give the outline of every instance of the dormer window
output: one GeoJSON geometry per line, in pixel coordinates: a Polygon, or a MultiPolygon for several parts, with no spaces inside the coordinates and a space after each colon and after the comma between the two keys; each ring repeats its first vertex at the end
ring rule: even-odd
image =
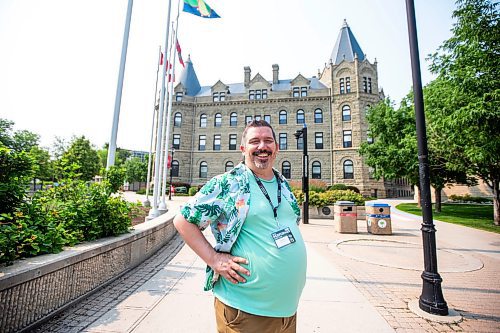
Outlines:
{"type": "Polygon", "coordinates": [[[293,90],[293,97],[300,97],[300,88],[298,87],[294,87],[293,90]]]}
{"type": "Polygon", "coordinates": [[[293,87],[292,92],[293,97],[297,98],[298,97],[307,97],[307,90],[308,92],[307,86],[302,86],[304,87],[293,87]]]}
{"type": "Polygon", "coordinates": [[[249,90],[249,100],[254,100],[267,99],[267,89],[259,89],[255,90],[249,90]]]}
{"type": "Polygon", "coordinates": [[[183,93],[184,92],[177,92],[175,95],[175,100],[176,102],[180,102],[182,101],[183,93]]]}
{"type": "Polygon", "coordinates": [[[215,92],[211,95],[213,95],[213,102],[225,101],[225,92],[215,92]]]}
{"type": "Polygon", "coordinates": [[[306,97],[307,95],[307,87],[301,87],[301,97],[306,97]]]}

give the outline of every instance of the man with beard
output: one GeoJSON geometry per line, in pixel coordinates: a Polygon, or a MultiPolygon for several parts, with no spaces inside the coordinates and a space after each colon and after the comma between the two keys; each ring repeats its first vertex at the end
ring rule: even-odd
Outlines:
{"type": "Polygon", "coordinates": [[[243,133],[240,148],[244,160],[233,169],[210,180],[181,210],[174,220],[174,225],[186,242],[207,264],[207,278],[204,290],[213,290],[215,312],[218,332],[296,333],[296,312],[300,296],[304,287],[307,263],[305,245],[299,230],[300,211],[295,198],[286,180],[273,166],[278,150],[275,133],[270,124],[262,120],[254,120],[247,125],[243,133]],[[201,232],[207,226],[211,227],[216,243],[214,249],[201,232]]]}

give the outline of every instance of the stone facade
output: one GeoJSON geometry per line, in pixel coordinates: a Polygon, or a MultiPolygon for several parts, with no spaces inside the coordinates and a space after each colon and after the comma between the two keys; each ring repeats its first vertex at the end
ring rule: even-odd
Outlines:
{"type": "MultiPolygon", "coordinates": [[[[293,134],[307,123],[308,133],[309,179],[318,179],[328,184],[343,184],[355,186],[365,195],[384,197],[398,192],[389,188],[394,182],[377,181],[370,176],[370,171],[357,151],[360,145],[368,140],[366,110],[383,98],[383,92],[379,91],[378,81],[377,62],[371,63],[363,54],[361,60],[356,53],[361,51],[348,26],[344,23],[333,53],[338,60],[340,52],[352,51],[351,55],[340,60],[330,61],[319,75],[307,78],[299,74],[294,78],[283,80],[279,79],[279,65],[272,65],[272,80],[267,80],[259,73],[252,78],[250,66],[244,67],[242,83],[226,84],[220,81],[209,87],[200,87],[190,58],[186,63],[186,69],[174,91],[175,101],[172,108],[171,137],[175,149],[173,182],[189,184],[193,186],[203,185],[207,180],[241,161],[240,142],[245,125],[250,119],[261,118],[269,121],[275,131],[280,148],[275,167],[286,175],[289,169],[289,179],[300,180],[302,176],[302,149],[293,134]],[[190,75],[195,77],[197,92],[190,91],[190,75]],[[351,34],[349,39],[344,34],[351,34]],[[350,44],[353,39],[355,45],[350,44]]],[[[408,185],[405,190],[411,195],[408,185]]]]}

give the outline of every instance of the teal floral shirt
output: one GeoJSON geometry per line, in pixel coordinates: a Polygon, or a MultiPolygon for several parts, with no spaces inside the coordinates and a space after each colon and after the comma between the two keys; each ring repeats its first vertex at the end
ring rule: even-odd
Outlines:
{"type": "MultiPolygon", "coordinates": [[[[251,201],[249,183],[249,176],[253,176],[250,170],[245,164],[240,163],[233,169],[221,175],[216,176],[203,186],[200,191],[181,208],[181,213],[188,222],[195,224],[202,230],[209,226],[216,240],[215,251],[222,252],[230,253],[233,245],[236,241],[242,226],[245,221],[251,201]]],[[[296,223],[300,223],[300,209],[289,185],[285,178],[278,173],[280,182],[284,185],[282,189],[282,195],[288,202],[292,208],[296,216],[296,223]]],[[[207,265],[207,275],[204,290],[208,290],[212,289],[219,276],[207,265]]]]}

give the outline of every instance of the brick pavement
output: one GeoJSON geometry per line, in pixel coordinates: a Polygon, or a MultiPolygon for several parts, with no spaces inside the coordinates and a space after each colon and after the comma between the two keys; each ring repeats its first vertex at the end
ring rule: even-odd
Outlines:
{"type": "MultiPolygon", "coordinates": [[[[362,239],[367,237],[366,230],[362,221],[358,221],[358,228],[361,234],[351,235],[333,233],[331,225],[325,221],[313,220],[311,224],[301,228],[306,240],[315,237],[314,245],[319,251],[323,251],[340,270],[345,277],[349,279],[398,333],[407,332],[500,332],[500,283],[498,279],[500,272],[500,266],[498,260],[470,249],[474,258],[479,260],[485,265],[481,268],[476,270],[464,272],[440,272],[443,282],[442,287],[444,296],[449,308],[457,311],[464,317],[461,322],[454,324],[445,324],[427,320],[418,316],[408,309],[408,302],[419,298],[422,286],[421,271],[391,267],[390,263],[386,265],[374,264],[343,255],[341,251],[332,251],[332,244],[341,239],[362,239]]],[[[377,239],[403,242],[420,238],[419,223],[408,224],[401,228],[396,227],[392,236],[369,236],[377,239]]],[[[442,248],[447,248],[447,243],[443,240],[437,244],[442,248]]]]}

